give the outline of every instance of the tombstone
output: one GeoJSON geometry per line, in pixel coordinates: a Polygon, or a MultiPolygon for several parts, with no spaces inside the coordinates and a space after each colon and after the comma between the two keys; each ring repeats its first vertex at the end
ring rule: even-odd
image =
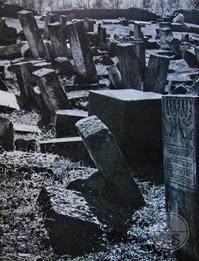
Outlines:
{"type": "Polygon", "coordinates": [[[20,110],[16,96],[12,93],[7,92],[3,91],[0,90],[0,108],[4,110],[20,110]]]}
{"type": "Polygon", "coordinates": [[[45,39],[49,39],[49,36],[48,25],[51,23],[59,22],[60,17],[59,16],[59,15],[52,13],[48,12],[45,20],[44,33],[44,37],[45,39]]]}
{"type": "Polygon", "coordinates": [[[61,22],[62,26],[65,26],[66,25],[68,20],[68,16],[64,15],[60,15],[60,24],[61,22]]]}
{"type": "Polygon", "coordinates": [[[199,100],[198,96],[174,95],[163,97],[162,105],[163,109],[163,130],[164,152],[164,169],[166,188],[166,206],[168,212],[177,215],[184,220],[183,225],[179,228],[179,223],[175,224],[176,237],[180,244],[181,248],[177,251],[177,255],[180,261],[191,260],[195,261],[199,259],[199,243],[198,239],[199,223],[199,204],[198,197],[199,193],[198,164],[198,138],[197,140],[198,128],[199,100]]]}
{"type": "Polygon", "coordinates": [[[2,146],[4,150],[8,151],[12,151],[13,149],[14,136],[13,133],[13,126],[12,122],[5,118],[0,117],[0,146],[2,146]]]}
{"type": "Polygon", "coordinates": [[[69,105],[67,97],[65,92],[60,84],[60,83],[54,70],[50,69],[45,69],[45,68],[33,72],[33,75],[38,83],[39,86],[41,91],[42,96],[47,107],[51,115],[51,121],[54,121],[55,113],[57,110],[68,109],[69,105]]]}
{"type": "Polygon", "coordinates": [[[135,22],[134,23],[134,36],[135,40],[143,40],[144,38],[144,36],[141,29],[141,25],[139,23],[135,22]]]}
{"type": "Polygon", "coordinates": [[[199,46],[195,47],[195,52],[198,63],[199,63],[199,46]]]}
{"type": "Polygon", "coordinates": [[[173,19],[173,23],[177,23],[184,24],[184,15],[180,13],[174,18],[173,19]]]}
{"type": "Polygon", "coordinates": [[[170,60],[169,57],[165,56],[158,55],[156,54],[152,54],[150,57],[148,67],[146,71],[146,73],[144,83],[144,91],[149,91],[163,94],[165,93],[165,89],[167,82],[167,76],[169,68],[169,64],[170,60]]]}
{"type": "Polygon", "coordinates": [[[56,112],[55,126],[56,128],[56,137],[59,138],[70,136],[77,136],[77,130],[75,126],[75,123],[81,119],[82,119],[88,116],[88,113],[84,111],[78,110],[61,110],[56,112]]]}
{"type": "Polygon", "coordinates": [[[144,79],[146,69],[146,65],[145,48],[145,42],[143,41],[137,40],[139,41],[134,41],[132,42],[134,46],[134,53],[135,53],[137,58],[139,62],[140,67],[140,71],[142,79],[144,79]]]}
{"type": "Polygon", "coordinates": [[[94,32],[94,26],[95,22],[92,20],[88,18],[85,18],[84,20],[84,24],[87,31],[88,32],[94,32]]]}
{"type": "Polygon", "coordinates": [[[62,24],[58,23],[60,22],[54,22],[56,23],[52,23],[48,24],[48,28],[50,40],[51,40],[52,48],[53,57],[55,58],[58,57],[66,57],[68,56],[68,52],[66,42],[66,33],[64,32],[62,24]]]}
{"type": "Polygon", "coordinates": [[[85,28],[83,22],[77,22],[70,25],[67,25],[71,48],[72,54],[77,72],[84,80],[89,82],[90,83],[94,83],[98,81],[97,76],[96,69],[94,64],[93,59],[88,40],[87,35],[86,29],[85,28]]]}
{"type": "Polygon", "coordinates": [[[135,45],[127,43],[123,44],[117,44],[119,63],[119,69],[121,74],[122,82],[123,85],[122,88],[127,89],[131,88],[132,89],[142,90],[142,83],[140,67],[139,61],[134,51],[135,45]]]}
{"type": "Polygon", "coordinates": [[[196,53],[194,49],[195,48],[189,48],[191,49],[187,49],[184,54],[183,57],[184,59],[190,67],[195,68],[197,68],[199,65],[198,59],[197,58],[196,53]]]}
{"type": "Polygon", "coordinates": [[[5,46],[0,46],[0,59],[4,60],[8,60],[13,59],[20,58],[22,57],[21,50],[21,49],[24,45],[24,43],[16,43],[18,44],[14,44],[5,46]]]}
{"type": "Polygon", "coordinates": [[[160,28],[160,44],[162,49],[170,49],[170,44],[168,43],[172,42],[173,38],[174,40],[173,34],[170,28],[160,28]]]}
{"type": "Polygon", "coordinates": [[[111,82],[112,86],[114,89],[118,89],[122,88],[122,81],[120,72],[117,67],[116,65],[110,65],[112,66],[108,66],[107,70],[109,75],[109,78],[111,82]]]}
{"type": "Polygon", "coordinates": [[[162,138],[161,109],[161,99],[162,95],[154,93],[147,93],[140,91],[127,89],[125,90],[107,90],[91,91],[89,94],[89,115],[96,115],[105,123],[116,138],[125,157],[129,165],[134,169],[136,164],[142,166],[148,163],[157,165],[162,162],[162,138]]]}
{"type": "Polygon", "coordinates": [[[106,44],[107,42],[107,29],[102,27],[101,27],[99,31],[100,43],[101,44],[106,44]]]}
{"type": "Polygon", "coordinates": [[[2,45],[6,45],[15,44],[17,39],[17,31],[16,29],[12,27],[8,27],[4,18],[0,18],[0,44],[2,45]]]}
{"type": "Polygon", "coordinates": [[[58,57],[54,59],[53,65],[54,65],[57,70],[58,68],[59,73],[64,75],[71,76],[75,73],[75,71],[74,67],[69,59],[65,57],[58,57]]]}
{"type": "Polygon", "coordinates": [[[137,185],[133,179],[131,171],[124,158],[116,141],[114,137],[105,124],[101,122],[99,118],[95,116],[92,116],[81,120],[76,123],[76,126],[83,140],[85,146],[88,152],[94,163],[103,176],[110,190],[112,197],[117,204],[128,209],[137,209],[144,205],[144,200],[140,191],[137,185]]]}
{"type": "Polygon", "coordinates": [[[22,27],[26,38],[30,47],[32,54],[34,58],[44,58],[47,56],[43,40],[40,34],[38,26],[34,16],[32,12],[24,10],[18,13],[18,16],[22,27]]]}
{"type": "Polygon", "coordinates": [[[43,141],[40,141],[39,146],[40,144],[40,149],[42,153],[46,153],[55,154],[74,161],[82,161],[86,164],[88,164],[90,160],[89,156],[84,146],[81,138],[77,136],[73,136],[75,137],[56,138],[43,141]]]}

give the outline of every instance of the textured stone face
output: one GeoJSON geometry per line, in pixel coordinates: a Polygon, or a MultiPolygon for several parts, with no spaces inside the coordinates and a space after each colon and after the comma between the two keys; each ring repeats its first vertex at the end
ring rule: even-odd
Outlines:
{"type": "Polygon", "coordinates": [[[134,181],[131,176],[131,171],[126,162],[123,156],[115,139],[112,134],[108,129],[106,125],[101,122],[96,116],[91,116],[76,123],[79,132],[87,149],[96,166],[102,174],[108,186],[113,198],[116,202],[122,206],[133,209],[137,209],[144,204],[143,198],[136,183],[134,181]]]}
{"type": "Polygon", "coordinates": [[[0,118],[0,146],[4,147],[2,148],[9,151],[13,150],[13,139],[14,141],[13,134],[13,127],[12,122],[5,118],[0,118]]]}
{"type": "Polygon", "coordinates": [[[77,72],[78,74],[90,83],[97,82],[97,78],[96,69],[94,64],[92,55],[87,36],[87,33],[85,28],[83,24],[83,22],[78,22],[67,26],[68,31],[68,35],[70,40],[72,54],[77,72]]]}
{"type": "Polygon", "coordinates": [[[185,219],[189,227],[189,237],[187,242],[179,251],[179,255],[185,258],[184,260],[199,260],[199,246],[197,238],[198,238],[199,224],[199,200],[198,165],[198,124],[199,102],[199,98],[195,96],[187,96],[183,95],[177,96],[172,96],[165,96],[162,103],[163,109],[163,128],[164,150],[164,164],[166,188],[167,211],[179,215],[185,219]]]}
{"type": "Polygon", "coordinates": [[[39,31],[39,29],[33,14],[32,12],[23,10],[25,11],[18,12],[18,16],[22,27],[26,38],[30,47],[32,54],[34,58],[44,58],[47,56],[46,53],[44,43],[39,31]]]}

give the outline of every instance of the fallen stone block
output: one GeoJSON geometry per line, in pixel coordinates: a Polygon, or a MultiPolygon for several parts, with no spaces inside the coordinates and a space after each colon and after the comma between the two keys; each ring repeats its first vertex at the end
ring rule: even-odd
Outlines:
{"type": "Polygon", "coordinates": [[[118,89],[122,88],[122,81],[120,72],[117,67],[116,65],[111,65],[113,66],[109,66],[107,69],[109,76],[109,78],[113,88],[118,89]]]}
{"type": "Polygon", "coordinates": [[[110,190],[112,197],[116,203],[128,209],[137,209],[144,205],[144,201],[141,193],[137,185],[133,179],[131,171],[126,162],[114,137],[105,124],[102,123],[100,119],[95,116],[92,116],[81,120],[76,123],[76,126],[83,140],[85,146],[88,151],[91,158],[96,166],[102,174],[110,190]]]}
{"type": "Polygon", "coordinates": [[[25,134],[26,133],[35,133],[40,134],[41,132],[41,131],[38,126],[34,125],[17,124],[13,124],[14,131],[17,133],[25,134]]]}
{"type": "Polygon", "coordinates": [[[85,148],[84,147],[82,140],[80,137],[68,137],[66,138],[60,138],[52,139],[40,142],[40,148],[42,153],[48,153],[55,154],[74,161],[82,161],[87,163],[90,161],[89,156],[85,148]]]}
{"type": "Polygon", "coordinates": [[[69,254],[73,256],[81,255],[93,251],[98,244],[99,246],[100,238],[105,232],[125,234],[128,226],[125,224],[126,218],[126,210],[120,207],[104,197],[103,198],[78,192],[56,187],[48,187],[42,189],[38,199],[39,204],[42,209],[44,217],[45,217],[44,222],[47,229],[52,247],[57,254],[69,254]]]}
{"type": "Polygon", "coordinates": [[[8,119],[0,117],[0,146],[2,146],[4,150],[11,151],[13,150],[13,139],[14,141],[13,132],[13,128],[12,121],[11,123],[8,119]]]}
{"type": "Polygon", "coordinates": [[[20,110],[20,108],[17,101],[16,96],[12,93],[7,92],[3,91],[0,90],[0,109],[4,110],[8,109],[13,110],[20,110]]]}
{"type": "Polygon", "coordinates": [[[88,113],[84,111],[78,110],[60,110],[56,112],[55,127],[56,125],[56,137],[59,138],[70,136],[77,136],[77,130],[75,126],[75,123],[81,119],[82,119],[88,116],[88,113]]]}

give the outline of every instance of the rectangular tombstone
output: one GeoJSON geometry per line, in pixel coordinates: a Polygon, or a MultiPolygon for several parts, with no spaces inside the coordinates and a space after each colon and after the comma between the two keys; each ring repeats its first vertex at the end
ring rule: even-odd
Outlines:
{"type": "Polygon", "coordinates": [[[26,38],[30,47],[32,54],[34,58],[44,58],[47,56],[46,53],[45,46],[42,38],[36,21],[34,16],[32,12],[24,10],[20,12],[18,12],[18,16],[22,27],[26,38]]]}
{"type": "Polygon", "coordinates": [[[68,52],[66,42],[66,34],[63,29],[63,25],[60,23],[58,22],[54,22],[56,23],[51,23],[48,25],[48,29],[51,42],[52,46],[52,48],[53,58],[60,57],[64,57],[68,56],[68,52]]]}
{"type": "MultiPolygon", "coordinates": [[[[199,260],[199,243],[198,239],[199,225],[199,198],[198,157],[198,148],[199,143],[198,136],[199,126],[198,122],[199,108],[199,97],[182,95],[178,96],[171,95],[163,97],[162,103],[163,111],[163,130],[164,152],[164,166],[166,189],[166,204],[168,212],[176,214],[183,218],[188,225],[185,231],[183,232],[187,234],[187,239],[178,251],[179,261],[192,260],[194,261],[199,260]]],[[[181,239],[183,235],[181,231],[177,231],[178,235],[178,239],[181,239]]]]}
{"type": "Polygon", "coordinates": [[[98,81],[96,69],[94,63],[93,58],[89,44],[89,43],[86,30],[84,25],[83,22],[77,22],[70,25],[67,25],[71,48],[72,54],[77,72],[82,78],[90,83],[93,83],[98,81]]]}
{"type": "Polygon", "coordinates": [[[143,163],[158,164],[162,163],[162,126],[161,99],[162,95],[150,92],[146,93],[141,91],[127,89],[125,90],[111,90],[91,91],[89,94],[89,115],[96,115],[105,123],[116,138],[125,157],[129,165],[134,168],[136,163],[138,163],[143,166],[143,163]]]}
{"type": "Polygon", "coordinates": [[[98,117],[94,116],[89,117],[81,120],[76,123],[76,126],[83,140],[85,146],[88,152],[94,163],[99,170],[102,174],[109,188],[112,197],[116,203],[128,209],[132,209],[136,210],[144,205],[144,200],[138,186],[133,179],[131,171],[117,143],[115,138],[112,134],[108,128],[98,117]]]}
{"type": "Polygon", "coordinates": [[[12,122],[5,118],[0,117],[0,147],[1,145],[3,149],[8,151],[12,151],[14,147],[14,141],[13,126],[12,122]]]}
{"type": "Polygon", "coordinates": [[[33,75],[38,83],[39,87],[46,106],[51,114],[51,120],[54,121],[55,115],[55,114],[57,110],[68,109],[69,105],[67,96],[62,86],[61,86],[56,74],[54,70],[44,68],[33,72],[33,75]]]}
{"type": "Polygon", "coordinates": [[[4,91],[1,91],[0,89],[0,108],[5,109],[16,110],[20,110],[16,96],[12,93],[4,91]]]}
{"type": "Polygon", "coordinates": [[[167,82],[167,78],[169,67],[170,58],[168,56],[164,55],[163,55],[154,54],[150,55],[149,63],[147,68],[144,83],[144,91],[149,91],[163,94],[165,93],[165,89],[167,82]]]}
{"type": "Polygon", "coordinates": [[[125,43],[123,44],[118,44],[117,46],[119,62],[119,67],[121,75],[123,87],[125,89],[133,89],[142,90],[141,68],[139,61],[134,51],[135,46],[133,44],[125,43]]]}

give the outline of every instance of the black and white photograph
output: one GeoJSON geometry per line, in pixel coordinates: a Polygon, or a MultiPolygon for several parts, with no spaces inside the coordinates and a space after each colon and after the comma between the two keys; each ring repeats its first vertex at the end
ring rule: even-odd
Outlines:
{"type": "Polygon", "coordinates": [[[0,261],[199,261],[199,4],[199,0],[0,0],[0,261]]]}

